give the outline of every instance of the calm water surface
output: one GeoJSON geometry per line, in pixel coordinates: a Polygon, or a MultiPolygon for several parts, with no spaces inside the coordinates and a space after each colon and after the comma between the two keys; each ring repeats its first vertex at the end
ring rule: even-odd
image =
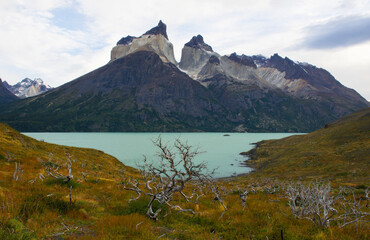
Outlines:
{"type": "Polygon", "coordinates": [[[143,158],[144,154],[149,159],[157,160],[155,154],[158,149],[153,145],[152,141],[161,135],[163,142],[173,143],[175,139],[180,138],[183,142],[187,141],[190,145],[199,147],[200,151],[204,152],[195,159],[196,162],[206,161],[209,169],[218,168],[214,177],[224,177],[246,173],[252,169],[240,165],[247,158],[238,154],[241,152],[248,151],[254,146],[250,144],[263,140],[283,138],[294,134],[288,133],[23,133],[35,139],[51,143],[70,146],[92,148],[103,151],[115,157],[128,166],[137,167],[137,165],[143,158]],[[223,136],[228,134],[231,136],[223,136]]]}

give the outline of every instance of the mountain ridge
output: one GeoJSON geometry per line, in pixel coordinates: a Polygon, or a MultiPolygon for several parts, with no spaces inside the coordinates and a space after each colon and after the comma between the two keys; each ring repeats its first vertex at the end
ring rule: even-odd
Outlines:
{"type": "Polygon", "coordinates": [[[22,131],[237,131],[260,132],[308,132],[314,130],[347,114],[370,105],[359,94],[344,87],[328,72],[308,64],[298,64],[287,58],[282,58],[276,54],[271,57],[239,55],[235,53],[223,56],[213,51],[211,46],[205,43],[201,35],[194,36],[183,48],[180,63],[175,62],[172,44],[168,40],[165,25],[161,20],[158,25],[139,37],[127,36],[118,41],[111,53],[111,60],[105,65],[57,88],[38,96],[11,104],[6,108],[0,108],[1,113],[0,120],[22,131]]]}
{"type": "MultiPolygon", "coordinates": [[[[261,89],[268,88],[272,90],[279,89],[289,95],[303,99],[311,99],[329,106],[336,115],[332,120],[360,109],[370,106],[368,101],[355,91],[344,86],[339,82],[326,70],[306,63],[297,63],[286,57],[282,58],[277,53],[269,58],[260,55],[256,56],[237,55],[236,53],[222,56],[214,52],[210,52],[196,46],[193,47],[189,44],[185,44],[179,67],[186,72],[194,79],[208,87],[213,82],[212,78],[220,74],[225,75],[224,79],[230,79],[224,82],[230,84],[236,83],[249,85],[252,84],[258,85],[261,89]],[[210,63],[211,56],[216,65],[210,63]]],[[[203,42],[204,45],[209,45],[203,42]]]]}

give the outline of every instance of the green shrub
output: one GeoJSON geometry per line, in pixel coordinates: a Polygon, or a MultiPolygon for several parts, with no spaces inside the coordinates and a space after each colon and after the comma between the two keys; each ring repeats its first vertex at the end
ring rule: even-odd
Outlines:
{"type": "Polygon", "coordinates": [[[81,186],[82,185],[78,183],[72,180],[71,180],[67,182],[64,181],[64,179],[50,178],[44,181],[46,185],[57,185],[64,186],[70,188],[71,185],[73,189],[74,189],[81,186]]]}
{"type": "Polygon", "coordinates": [[[54,211],[56,211],[60,214],[64,214],[68,212],[70,210],[77,208],[75,204],[70,205],[70,203],[61,199],[61,196],[55,195],[45,195],[40,193],[36,193],[28,197],[24,200],[20,210],[19,215],[21,218],[25,220],[29,218],[34,214],[39,213],[43,213],[46,209],[54,211]]]}
{"type": "MultiPolygon", "coordinates": [[[[149,198],[140,198],[140,199],[129,202],[127,207],[123,207],[119,206],[114,208],[113,213],[115,215],[128,215],[133,213],[137,213],[145,215],[147,211],[148,207],[148,204],[150,200],[149,198]]],[[[168,209],[168,206],[164,205],[160,206],[162,205],[156,201],[154,201],[153,206],[152,208],[154,212],[158,210],[159,208],[163,208],[159,216],[164,215],[164,211],[165,213],[168,209]]]]}
{"type": "Polygon", "coordinates": [[[35,234],[31,232],[28,231],[23,224],[23,223],[18,220],[14,219],[10,219],[1,229],[0,227],[0,239],[17,240],[36,240],[35,234]]]}
{"type": "Polygon", "coordinates": [[[361,185],[358,185],[354,188],[359,189],[367,189],[367,186],[363,184],[359,184],[361,185]]]}

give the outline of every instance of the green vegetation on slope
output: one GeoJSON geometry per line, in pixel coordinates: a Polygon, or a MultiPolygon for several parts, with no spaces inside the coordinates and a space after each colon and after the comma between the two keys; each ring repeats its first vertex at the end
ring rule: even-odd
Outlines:
{"type": "MultiPolygon", "coordinates": [[[[59,146],[38,141],[23,135],[4,124],[0,124],[0,239],[159,239],[190,239],[281,239],[282,233],[285,239],[365,239],[369,237],[368,223],[360,223],[341,228],[334,224],[329,228],[324,229],[316,227],[309,221],[294,218],[281,191],[264,191],[273,185],[270,179],[252,179],[248,177],[221,180],[217,182],[228,211],[220,218],[223,209],[212,195],[207,194],[201,198],[198,204],[192,203],[179,199],[175,199],[179,204],[197,210],[194,215],[187,212],[179,213],[174,210],[165,218],[165,211],[158,222],[152,221],[145,214],[149,199],[143,198],[136,201],[129,201],[135,194],[122,188],[122,181],[127,178],[136,179],[143,183],[141,177],[136,170],[125,166],[116,159],[98,150],[59,146]],[[40,173],[46,176],[45,167],[59,163],[60,173],[67,174],[66,161],[66,154],[70,154],[74,160],[72,167],[73,180],[67,183],[47,176],[42,182],[38,177],[40,173]],[[244,211],[241,204],[240,195],[249,184],[254,184],[256,191],[248,195],[244,211]],[[16,164],[20,163],[24,170],[21,178],[15,182],[13,175],[16,164]],[[69,201],[69,190],[72,185],[72,202],[69,201]],[[83,177],[83,173],[88,173],[85,181],[83,177]],[[37,179],[33,184],[29,181],[37,179]]],[[[363,195],[363,188],[356,190],[363,195]]]]}
{"type": "Polygon", "coordinates": [[[328,180],[339,182],[369,182],[370,150],[370,108],[368,108],[345,117],[316,131],[309,134],[292,136],[283,139],[277,140],[262,141],[258,143],[256,148],[244,154],[250,155],[252,159],[247,161],[248,164],[256,168],[255,176],[265,176],[282,178],[303,179],[307,179],[324,178],[328,180]]]}

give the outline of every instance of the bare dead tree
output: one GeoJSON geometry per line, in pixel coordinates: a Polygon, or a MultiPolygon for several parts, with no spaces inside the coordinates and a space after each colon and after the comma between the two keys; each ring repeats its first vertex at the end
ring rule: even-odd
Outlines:
{"type": "Polygon", "coordinates": [[[335,203],[340,199],[341,195],[331,195],[331,187],[329,183],[323,184],[317,182],[311,184],[307,186],[300,183],[294,184],[289,185],[286,190],[286,195],[289,200],[289,205],[291,209],[294,216],[303,219],[307,219],[313,222],[316,226],[323,227],[330,227],[330,222],[333,218],[338,212],[334,207],[335,203]]]}
{"type": "Polygon", "coordinates": [[[34,183],[38,180],[36,179],[40,179],[42,182],[45,178],[45,177],[42,173],[38,173],[40,174],[38,175],[33,179],[29,181],[29,182],[33,184],[34,183]]]}
{"type": "Polygon", "coordinates": [[[86,172],[81,172],[82,175],[85,182],[87,182],[87,175],[90,173],[86,172]]]}
{"type": "Polygon", "coordinates": [[[280,185],[278,181],[274,179],[268,179],[264,186],[264,192],[268,194],[272,194],[276,193],[280,191],[280,185]]]}
{"type": "Polygon", "coordinates": [[[70,154],[66,154],[67,159],[67,163],[68,173],[64,178],[64,182],[66,182],[66,183],[73,179],[72,170],[72,164],[74,161],[71,156],[70,154]]]}
{"type": "Polygon", "coordinates": [[[8,162],[10,162],[14,161],[14,157],[15,158],[13,154],[9,153],[5,153],[5,157],[8,162]]]}
{"type": "Polygon", "coordinates": [[[219,188],[218,186],[214,187],[216,186],[211,185],[210,188],[213,194],[215,195],[214,200],[215,201],[219,201],[220,203],[223,208],[224,209],[219,218],[222,218],[224,214],[227,210],[227,209],[226,205],[225,205],[220,193],[219,188]]]}
{"type": "Polygon", "coordinates": [[[73,186],[71,185],[69,189],[69,204],[71,207],[72,203],[72,190],[73,186]]]}
{"type": "MultiPolygon", "coordinates": [[[[369,214],[367,205],[367,201],[366,202],[366,204],[361,202],[361,198],[356,196],[353,190],[353,189],[342,190],[346,193],[343,196],[343,201],[339,203],[341,204],[341,209],[344,211],[339,216],[334,219],[339,222],[340,229],[350,224],[362,222],[368,222],[370,214],[369,214]]],[[[368,192],[365,191],[365,196],[366,200],[368,197],[368,192]]]]}
{"type": "Polygon", "coordinates": [[[82,227],[73,226],[69,224],[65,223],[65,221],[62,216],[58,216],[58,219],[62,219],[60,221],[61,226],[62,226],[59,232],[54,233],[50,235],[48,235],[48,237],[57,238],[61,236],[66,235],[71,232],[79,232],[79,234],[84,234],[85,232],[82,227]]]}
{"type": "MultiPolygon", "coordinates": [[[[33,179],[28,182],[33,183],[34,183],[39,179],[42,181],[46,178],[50,176],[59,180],[63,180],[63,183],[67,184],[68,183],[73,179],[72,169],[72,165],[74,161],[71,156],[71,155],[67,153],[65,154],[67,159],[64,165],[65,167],[66,165],[67,171],[68,172],[66,175],[59,172],[59,170],[61,166],[59,163],[55,163],[53,159],[53,154],[51,153],[50,152],[48,162],[44,163],[43,162],[45,174],[44,176],[41,172],[33,179]]],[[[69,187],[69,204],[72,205],[72,190],[73,186],[71,184],[69,187]]]]}
{"type": "Polygon", "coordinates": [[[100,180],[100,176],[98,171],[95,171],[95,182],[98,183],[99,183],[100,180]]]}
{"type": "Polygon", "coordinates": [[[24,170],[20,162],[16,163],[18,162],[15,162],[15,170],[13,174],[13,178],[16,182],[22,178],[24,170]]]}
{"type": "Polygon", "coordinates": [[[67,167],[67,169],[68,173],[65,175],[59,172],[60,168],[61,168],[62,164],[56,163],[53,161],[53,155],[54,154],[50,153],[48,162],[44,164],[45,176],[46,177],[50,176],[54,178],[63,180],[63,182],[67,183],[71,180],[73,179],[72,169],[72,165],[74,161],[71,156],[71,155],[66,153],[66,161],[63,165],[67,167]]]}
{"type": "Polygon", "coordinates": [[[241,202],[242,200],[243,212],[246,206],[246,201],[250,192],[256,193],[256,190],[255,190],[253,185],[249,184],[244,192],[240,194],[241,202]]]}
{"type": "Polygon", "coordinates": [[[142,174],[145,183],[141,184],[138,180],[133,180],[129,178],[124,182],[124,189],[135,192],[138,196],[129,200],[131,201],[139,199],[142,195],[149,196],[150,200],[147,206],[147,216],[154,220],[158,220],[158,216],[163,208],[153,211],[153,203],[158,202],[161,206],[166,205],[180,212],[189,212],[194,213],[193,209],[183,209],[180,205],[172,203],[176,195],[188,202],[196,202],[203,193],[201,189],[205,186],[210,183],[210,173],[206,173],[207,169],[205,163],[195,164],[193,160],[201,152],[186,143],[182,143],[178,138],[172,147],[163,143],[160,136],[152,142],[159,150],[157,154],[159,158],[159,164],[149,163],[144,156],[144,163],[142,167],[142,174]]]}
{"type": "Polygon", "coordinates": [[[86,162],[81,164],[81,168],[85,169],[81,172],[81,173],[85,182],[87,182],[87,177],[89,173],[87,170],[85,170],[87,167],[87,163],[86,162]]]}
{"type": "Polygon", "coordinates": [[[345,197],[346,193],[341,190],[335,194],[331,191],[331,187],[329,183],[324,184],[324,183],[315,182],[308,185],[300,184],[302,183],[290,184],[286,189],[286,196],[289,200],[289,205],[294,216],[301,219],[307,219],[314,223],[316,226],[323,227],[330,227],[330,223],[334,221],[340,224],[340,228],[349,224],[362,221],[370,214],[363,210],[363,206],[360,201],[357,200],[352,190],[352,194],[353,198],[351,199],[345,197]]]}

